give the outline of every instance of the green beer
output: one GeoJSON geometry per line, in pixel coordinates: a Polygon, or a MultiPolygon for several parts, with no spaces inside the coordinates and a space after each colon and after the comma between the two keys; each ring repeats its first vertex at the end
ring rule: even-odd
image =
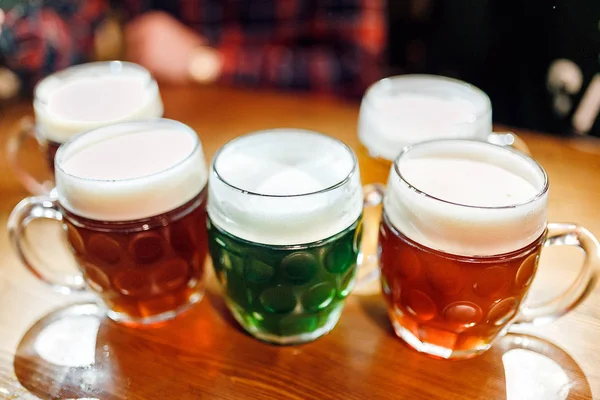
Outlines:
{"type": "Polygon", "coordinates": [[[305,245],[287,246],[276,246],[250,242],[236,237],[218,228],[208,220],[210,250],[216,275],[223,288],[226,301],[236,319],[245,329],[264,340],[284,342],[299,342],[320,336],[333,328],[339,318],[344,300],[352,289],[356,275],[356,263],[360,245],[362,226],[360,217],[349,227],[338,234],[326,239],[305,245]],[[286,340],[278,340],[284,336],[286,340]]]}
{"type": "Polygon", "coordinates": [[[215,156],[211,169],[207,207],[208,219],[209,248],[215,271],[222,288],[228,308],[243,328],[258,339],[279,344],[293,344],[313,340],[332,330],[340,317],[345,299],[354,286],[362,229],[363,194],[355,155],[346,145],[332,138],[312,132],[286,129],[261,132],[240,137],[223,146],[215,156]]]}

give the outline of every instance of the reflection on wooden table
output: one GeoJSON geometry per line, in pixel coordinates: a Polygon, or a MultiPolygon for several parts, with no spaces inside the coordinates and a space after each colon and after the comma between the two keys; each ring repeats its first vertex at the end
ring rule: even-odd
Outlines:
{"type": "MultiPolygon", "coordinates": [[[[64,296],[51,291],[26,271],[10,247],[5,229],[0,234],[0,398],[33,398],[158,399],[259,399],[493,399],[499,398],[588,399],[600,391],[600,292],[597,288],[588,300],[570,314],[549,325],[506,336],[482,356],[468,361],[452,362],[429,359],[407,348],[392,332],[381,295],[356,294],[350,297],[337,327],[328,335],[307,345],[280,347],[259,342],[241,331],[227,311],[213,277],[204,300],[197,307],[168,324],[148,329],[130,329],[111,322],[92,304],[90,295],[64,296]]],[[[356,130],[358,107],[354,104],[320,98],[209,88],[163,88],[167,117],[187,123],[200,133],[208,159],[223,143],[245,132],[266,128],[299,127],[327,133],[358,149],[356,130]]],[[[573,221],[584,225],[600,236],[600,144],[584,139],[561,139],[518,130],[549,175],[551,183],[549,221],[573,221]]],[[[574,249],[546,249],[530,299],[547,299],[570,284],[582,258],[574,249]]],[[[27,194],[11,174],[4,158],[0,162],[0,223],[3,227],[13,206],[27,194]]],[[[4,149],[6,137],[19,118],[32,112],[25,102],[5,111],[0,120],[0,146],[4,149]]],[[[49,254],[69,268],[73,268],[55,235],[46,233],[45,244],[49,254]]],[[[43,159],[33,146],[25,155],[37,168],[43,169],[43,159]]]]}

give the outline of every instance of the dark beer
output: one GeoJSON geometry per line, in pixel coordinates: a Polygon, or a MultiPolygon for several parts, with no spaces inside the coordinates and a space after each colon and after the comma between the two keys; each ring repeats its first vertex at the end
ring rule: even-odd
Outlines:
{"type": "MultiPolygon", "coordinates": [[[[202,146],[195,131],[178,122],[162,118],[109,125],[78,135],[60,146],[54,158],[56,187],[50,195],[28,198],[21,202],[12,213],[8,225],[19,255],[36,276],[55,287],[67,290],[82,290],[82,282],[99,297],[106,307],[108,316],[118,322],[131,325],[146,325],[170,319],[201,299],[204,291],[204,264],[208,251],[206,224],[207,206],[207,172],[202,146]],[[29,243],[24,243],[23,229],[35,218],[52,218],[63,224],[66,238],[80,270],[80,275],[59,278],[57,273],[48,274],[41,271],[40,262],[30,260],[29,243]]],[[[48,265],[58,261],[50,253],[42,258],[48,265]]]]}
{"type": "Polygon", "coordinates": [[[56,166],[57,197],[71,247],[88,286],[99,295],[106,305],[110,317],[123,323],[144,324],[170,318],[201,298],[203,289],[204,261],[207,253],[206,213],[207,191],[206,187],[207,175],[202,148],[195,132],[182,124],[167,120],[149,120],[106,126],[77,137],[60,148],[55,158],[56,166]]]}
{"type": "Polygon", "coordinates": [[[142,220],[122,222],[103,222],[83,218],[63,209],[64,222],[67,229],[67,237],[88,286],[100,296],[108,308],[111,319],[134,324],[138,321],[150,322],[170,317],[171,313],[198,301],[202,298],[205,259],[207,254],[206,209],[206,188],[191,201],[172,211],[142,220]]]}

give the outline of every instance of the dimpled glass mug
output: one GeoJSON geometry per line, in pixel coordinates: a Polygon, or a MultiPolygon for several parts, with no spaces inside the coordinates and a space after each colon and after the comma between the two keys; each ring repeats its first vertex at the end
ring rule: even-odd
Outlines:
{"type": "Polygon", "coordinates": [[[483,91],[468,83],[450,78],[432,75],[413,75],[409,74],[382,79],[371,86],[362,99],[358,127],[358,134],[361,145],[358,154],[364,183],[385,183],[393,161],[405,146],[428,140],[456,138],[486,141],[501,145],[512,145],[528,154],[527,145],[513,133],[492,133],[492,107],[490,99],[483,91]]]}
{"type": "MultiPolygon", "coordinates": [[[[392,162],[405,146],[434,139],[458,138],[485,141],[500,145],[511,145],[525,153],[529,153],[527,146],[520,138],[511,133],[492,133],[492,108],[490,99],[483,91],[474,86],[462,81],[440,76],[407,74],[385,78],[375,83],[368,89],[361,102],[358,126],[358,134],[360,145],[357,153],[362,175],[363,184],[376,185],[379,191],[383,193],[383,185],[387,180],[392,162]]],[[[381,206],[364,211],[365,227],[363,246],[366,253],[371,255],[367,261],[370,267],[361,269],[361,273],[374,275],[376,264],[375,250],[377,246],[377,229],[381,216],[381,206]]],[[[371,293],[379,290],[374,279],[371,285],[366,285],[360,291],[371,293]]]]}
{"type": "Polygon", "coordinates": [[[204,264],[208,251],[206,225],[206,193],[207,171],[201,143],[193,130],[178,122],[162,119],[126,122],[100,128],[75,136],[60,147],[55,157],[56,189],[52,194],[26,198],[17,205],[10,216],[8,226],[10,238],[23,262],[38,278],[64,292],[87,288],[98,295],[111,319],[128,325],[143,325],[168,320],[201,300],[204,290],[204,264]],[[54,273],[50,267],[52,254],[39,254],[39,248],[27,238],[27,225],[39,218],[55,219],[63,224],[65,237],[81,273],[72,277],[54,273]]]}
{"type": "Polygon", "coordinates": [[[351,149],[336,139],[314,132],[290,129],[277,129],[249,134],[233,140],[220,149],[213,160],[209,181],[208,218],[209,247],[216,275],[223,288],[226,302],[234,317],[247,332],[262,340],[279,344],[291,344],[311,341],[329,332],[337,324],[346,298],[354,287],[362,233],[363,194],[356,157],[351,149]]]}
{"type": "Polygon", "coordinates": [[[157,83],[146,69],[136,64],[118,61],[88,63],[71,67],[46,77],[36,85],[34,92],[34,103],[35,125],[28,118],[21,121],[21,126],[7,141],[7,158],[11,167],[15,174],[30,193],[41,194],[49,192],[53,185],[51,180],[43,181],[20,160],[21,149],[31,137],[35,138],[51,172],[54,172],[54,157],[60,145],[74,135],[95,128],[119,122],[148,118],[157,118],[163,115],[163,106],[157,83]]]}
{"type": "Polygon", "coordinates": [[[600,246],[594,236],[582,226],[560,223],[547,223],[548,178],[542,167],[535,161],[521,152],[483,142],[464,140],[437,140],[406,147],[394,162],[384,199],[379,246],[382,291],[387,301],[389,317],[397,335],[417,351],[436,357],[450,359],[470,358],[487,350],[499,336],[504,335],[512,324],[541,322],[551,320],[571,310],[591,293],[598,276],[600,246]],[[569,245],[581,248],[586,254],[584,263],[575,281],[566,291],[555,298],[535,307],[522,304],[534,278],[542,248],[551,245],[569,245]]]}

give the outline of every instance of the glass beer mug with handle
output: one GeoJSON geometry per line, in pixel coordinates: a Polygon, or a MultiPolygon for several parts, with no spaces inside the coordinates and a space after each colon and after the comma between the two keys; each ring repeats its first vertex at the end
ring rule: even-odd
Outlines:
{"type": "Polygon", "coordinates": [[[498,337],[504,335],[512,324],[548,321],[567,313],[588,296],[597,280],[600,264],[600,247],[595,237],[585,228],[573,224],[547,223],[548,178],[543,168],[534,160],[521,152],[483,142],[456,139],[425,142],[405,148],[393,164],[384,198],[379,240],[382,292],[387,301],[389,317],[397,335],[417,351],[439,358],[456,359],[472,357],[488,349],[498,337]],[[523,304],[535,275],[543,246],[566,245],[580,247],[585,253],[585,260],[577,278],[565,292],[537,307],[523,304]]]}
{"type": "Polygon", "coordinates": [[[339,319],[345,300],[355,284],[362,230],[363,195],[355,153],[339,140],[314,132],[291,129],[276,129],[249,134],[233,140],[221,148],[214,157],[209,178],[208,222],[209,246],[216,275],[223,289],[226,304],[235,318],[244,329],[261,340],[281,344],[294,344],[313,340],[332,330],[339,319]]]}
{"type": "Polygon", "coordinates": [[[6,149],[7,159],[13,172],[31,194],[41,194],[48,193],[54,185],[51,175],[54,171],[54,158],[60,144],[76,134],[95,128],[119,122],[148,118],[160,118],[163,113],[163,106],[157,83],[146,69],[136,64],[118,61],[109,61],[77,65],[51,75],[39,82],[34,89],[34,105],[35,123],[28,117],[19,121],[19,126],[9,138],[6,149]],[[22,148],[35,140],[51,173],[44,174],[33,162],[28,166],[25,158],[21,159],[22,148]]]}
{"type": "Polygon", "coordinates": [[[428,140],[456,138],[486,141],[499,145],[511,145],[526,153],[530,153],[524,141],[512,133],[492,133],[492,104],[486,93],[474,86],[462,81],[437,75],[415,75],[409,74],[385,78],[372,85],[367,91],[361,103],[358,127],[358,135],[361,146],[358,155],[364,183],[386,183],[391,163],[405,146],[428,140]]]}
{"type": "MultiPolygon", "coordinates": [[[[490,98],[481,90],[474,86],[462,81],[435,75],[415,75],[409,74],[385,78],[372,85],[367,91],[361,102],[358,127],[360,146],[357,152],[364,185],[385,185],[393,161],[405,146],[434,139],[459,138],[486,141],[499,145],[510,145],[524,152],[529,153],[527,146],[519,137],[511,133],[492,133],[492,110],[490,98]]],[[[381,216],[381,207],[375,207],[364,211],[365,229],[363,244],[366,254],[371,254],[368,264],[361,272],[375,277],[376,263],[373,255],[377,246],[377,227],[381,216]]],[[[359,292],[369,294],[380,290],[375,279],[363,286],[359,292]]]]}
{"type": "Polygon", "coordinates": [[[204,264],[208,251],[206,224],[207,171],[201,143],[192,129],[178,122],[164,119],[126,122],[100,128],[75,136],[60,147],[55,157],[56,189],[52,194],[26,198],[17,205],[9,217],[8,228],[10,238],[22,261],[36,277],[63,292],[78,291],[86,288],[95,293],[106,308],[108,316],[115,321],[130,325],[145,325],[170,319],[201,299],[204,291],[204,264]],[[64,236],[80,270],[76,275],[57,274],[52,267],[53,254],[39,252],[41,243],[32,243],[27,233],[28,225],[36,219],[52,219],[62,224],[64,236]]]}

